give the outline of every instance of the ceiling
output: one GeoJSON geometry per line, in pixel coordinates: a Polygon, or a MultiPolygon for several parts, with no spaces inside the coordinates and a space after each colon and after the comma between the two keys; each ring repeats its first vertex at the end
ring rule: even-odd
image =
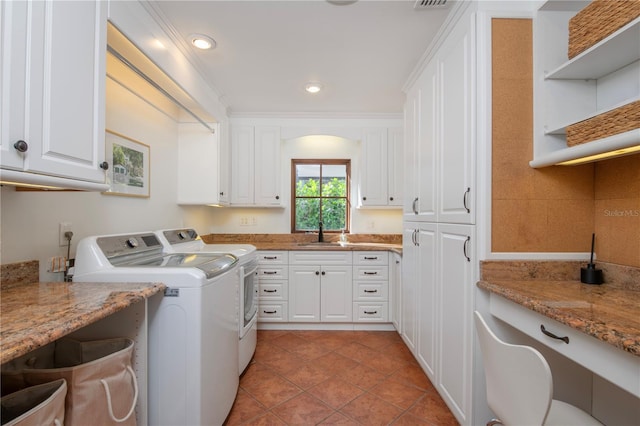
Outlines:
{"type": "Polygon", "coordinates": [[[404,100],[402,87],[444,21],[451,6],[416,9],[413,0],[362,0],[335,4],[345,0],[233,1],[172,1],[160,0],[147,3],[161,20],[219,96],[231,116],[258,114],[321,114],[358,115],[393,114],[402,112],[404,100]],[[192,33],[206,34],[216,40],[217,48],[202,52],[190,46],[188,39],[192,33]],[[322,82],[324,88],[320,93],[312,95],[304,91],[304,85],[310,81],[322,82]]]}

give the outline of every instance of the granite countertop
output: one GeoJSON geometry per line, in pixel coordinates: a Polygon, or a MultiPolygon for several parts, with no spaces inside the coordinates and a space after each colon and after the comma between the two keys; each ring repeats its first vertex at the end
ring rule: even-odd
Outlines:
{"type": "Polygon", "coordinates": [[[3,286],[0,296],[0,363],[4,363],[56,340],[72,332],[117,312],[164,290],[166,286],[160,283],[83,283],[51,282],[32,282],[18,285],[3,286]]]}
{"type": "Polygon", "coordinates": [[[308,234],[298,233],[296,234],[211,234],[201,236],[204,242],[210,244],[224,243],[249,244],[253,245],[259,250],[314,251],[377,251],[382,250],[395,252],[402,255],[402,234],[347,234],[349,242],[345,243],[339,243],[339,234],[329,233],[325,234],[323,243],[317,243],[318,234],[308,234]]]}
{"type": "Polygon", "coordinates": [[[612,282],[599,285],[582,284],[578,279],[546,279],[538,277],[530,279],[519,277],[515,279],[496,278],[484,275],[477,284],[479,288],[501,296],[534,311],[632,354],[640,357],[640,287],[636,287],[612,282]]]}

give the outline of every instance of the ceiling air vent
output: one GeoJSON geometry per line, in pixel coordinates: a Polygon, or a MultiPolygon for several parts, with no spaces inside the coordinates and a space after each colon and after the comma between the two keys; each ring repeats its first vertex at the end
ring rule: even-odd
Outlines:
{"type": "Polygon", "coordinates": [[[447,0],[416,0],[414,7],[416,9],[441,8],[446,7],[447,5],[447,0]]]}

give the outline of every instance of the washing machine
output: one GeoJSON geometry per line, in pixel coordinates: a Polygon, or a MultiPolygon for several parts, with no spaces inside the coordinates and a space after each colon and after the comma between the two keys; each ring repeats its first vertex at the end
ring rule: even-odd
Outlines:
{"type": "Polygon", "coordinates": [[[86,237],[78,242],[73,281],[78,282],[150,282],[163,282],[167,288],[159,305],[149,316],[148,359],[148,417],[150,425],[222,425],[232,407],[239,387],[238,367],[238,258],[229,253],[165,253],[163,245],[153,232],[86,237]]]}
{"type": "Polygon", "coordinates": [[[194,229],[167,229],[155,231],[155,234],[165,247],[165,253],[230,253],[239,258],[239,305],[238,309],[239,315],[238,343],[239,349],[239,375],[245,370],[256,350],[257,336],[258,289],[257,272],[258,260],[255,246],[247,244],[206,244],[194,229]]]}

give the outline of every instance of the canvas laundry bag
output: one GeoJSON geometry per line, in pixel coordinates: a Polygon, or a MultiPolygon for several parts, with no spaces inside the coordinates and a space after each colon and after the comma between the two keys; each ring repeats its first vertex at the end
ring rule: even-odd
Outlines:
{"type": "Polygon", "coordinates": [[[65,425],[74,426],[99,425],[136,425],[135,408],[138,396],[137,381],[132,366],[132,358],[134,343],[131,339],[118,338],[89,341],[80,341],[67,338],[63,338],[50,345],[33,352],[8,365],[3,366],[2,376],[3,386],[24,387],[45,383],[58,379],[65,379],[67,383],[67,392],[65,406],[65,425]]]}
{"type": "Polygon", "coordinates": [[[4,426],[63,426],[65,418],[65,398],[67,391],[66,381],[62,379],[26,388],[8,395],[4,396],[0,399],[1,413],[1,424],[4,426]]]}

